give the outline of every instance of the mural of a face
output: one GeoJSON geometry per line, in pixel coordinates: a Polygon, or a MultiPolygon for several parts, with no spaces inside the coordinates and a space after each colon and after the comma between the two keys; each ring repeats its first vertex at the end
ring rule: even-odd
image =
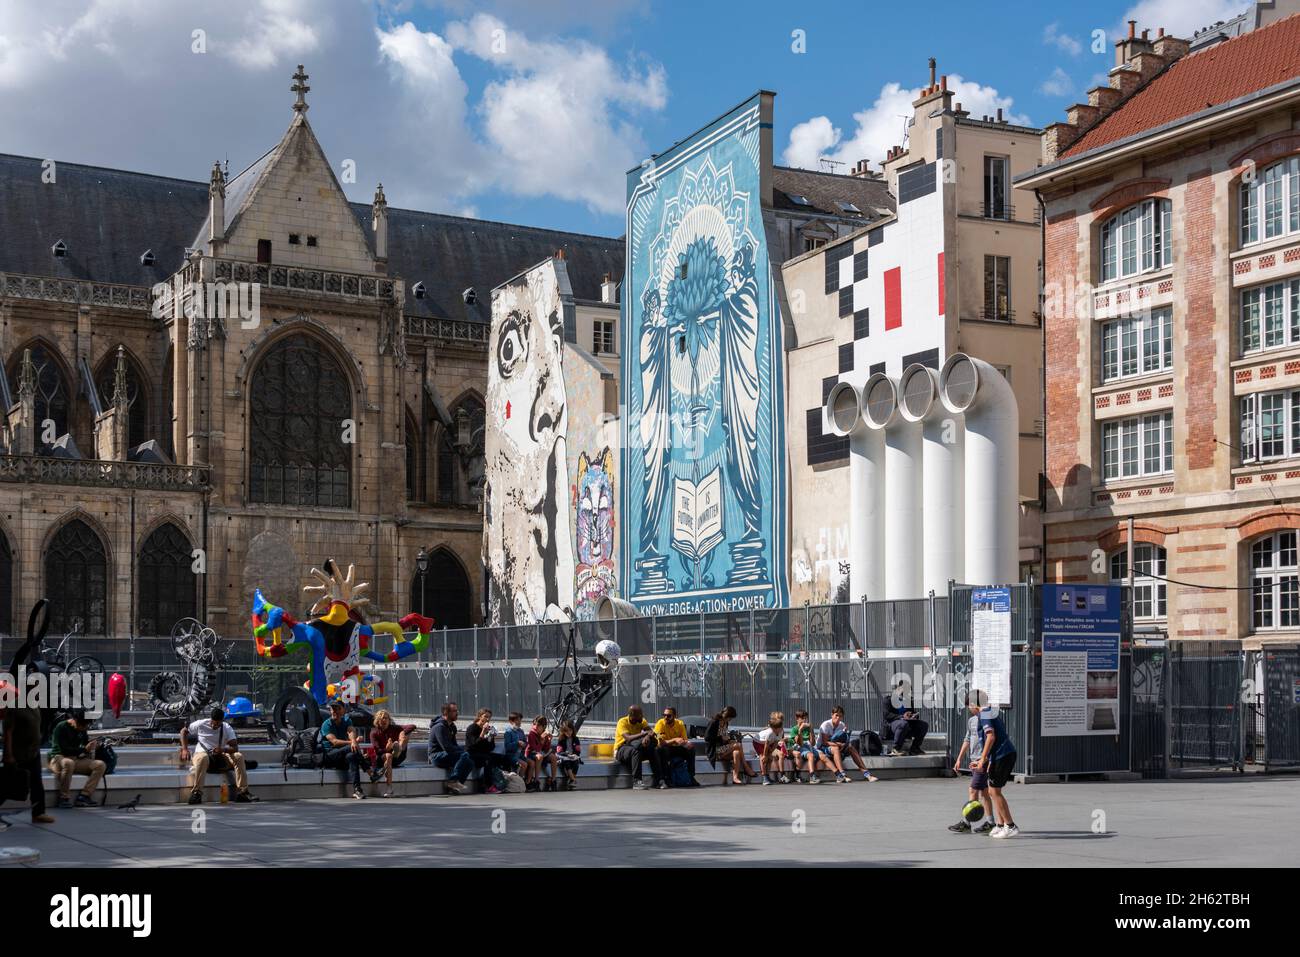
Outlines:
{"type": "Polygon", "coordinates": [[[573,603],[574,568],[571,547],[566,453],[567,413],[563,368],[563,311],[554,263],[548,260],[494,292],[490,338],[485,451],[485,563],[489,570],[488,619],[491,624],[516,624],[565,619],[573,603]]]}
{"type": "Polygon", "coordinates": [[[577,601],[575,616],[581,620],[593,619],[600,599],[615,592],[616,579],[613,558],[614,541],[613,454],[608,447],[597,455],[579,454],[575,491],[577,568],[575,589],[577,601]]]}

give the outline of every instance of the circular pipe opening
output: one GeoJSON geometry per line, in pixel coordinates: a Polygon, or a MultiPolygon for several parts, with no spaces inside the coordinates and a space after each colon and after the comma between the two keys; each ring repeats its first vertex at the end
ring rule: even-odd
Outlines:
{"type": "Polygon", "coordinates": [[[918,422],[924,419],[929,413],[937,397],[937,393],[934,376],[929,368],[918,363],[914,363],[905,370],[899,381],[899,405],[901,414],[909,421],[918,422]]]}
{"type": "Polygon", "coordinates": [[[849,436],[860,423],[860,398],[857,391],[850,383],[840,382],[832,388],[826,403],[827,416],[832,432],[839,437],[849,436]]]}
{"type": "Polygon", "coordinates": [[[974,402],[980,388],[980,380],[978,368],[968,355],[957,353],[950,357],[945,364],[941,373],[939,388],[944,404],[953,412],[965,412],[974,402]]]}
{"type": "Polygon", "coordinates": [[[885,428],[892,419],[897,408],[897,390],[893,380],[883,373],[876,373],[869,378],[863,390],[862,407],[863,417],[869,426],[876,429],[885,428]]]}

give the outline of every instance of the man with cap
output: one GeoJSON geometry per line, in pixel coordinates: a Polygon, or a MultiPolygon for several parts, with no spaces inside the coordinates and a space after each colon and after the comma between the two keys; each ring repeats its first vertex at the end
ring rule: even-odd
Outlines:
{"type": "Polygon", "coordinates": [[[211,770],[234,775],[235,803],[253,803],[260,800],[249,792],[245,759],[239,749],[235,730],[226,720],[222,706],[216,706],[211,710],[209,719],[198,719],[182,729],[180,736],[180,760],[191,764],[191,791],[188,804],[202,803],[202,790],[206,775],[211,770]],[[198,743],[192,753],[189,748],[191,737],[198,743]]]}
{"type": "Polygon", "coordinates": [[[362,739],[350,716],[346,715],[346,709],[342,700],[336,698],[330,701],[330,717],[326,719],[320,730],[324,752],[322,767],[346,770],[352,789],[352,796],[356,799],[364,799],[365,795],[362,789],[360,774],[363,767],[370,767],[362,748],[362,739]]]}

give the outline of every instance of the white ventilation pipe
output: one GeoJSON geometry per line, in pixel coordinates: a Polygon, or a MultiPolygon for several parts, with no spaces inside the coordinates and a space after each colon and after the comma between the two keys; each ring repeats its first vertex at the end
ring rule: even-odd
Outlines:
{"type": "Polygon", "coordinates": [[[922,592],[946,595],[950,580],[963,581],[964,559],[963,457],[964,429],[961,415],[947,411],[939,400],[938,373],[922,364],[913,364],[905,370],[899,381],[900,414],[907,420],[920,423],[922,434],[922,592]]]}
{"type": "Polygon", "coordinates": [[[868,600],[878,600],[884,597],[884,564],[880,543],[883,539],[883,505],[885,482],[883,437],[880,432],[868,428],[862,420],[860,393],[851,383],[841,382],[831,389],[825,409],[831,432],[837,436],[850,438],[850,488],[848,512],[850,552],[850,600],[856,602],[866,596],[868,600]]]}
{"type": "Polygon", "coordinates": [[[1007,379],[987,362],[959,353],[949,357],[941,372],[939,387],[943,405],[952,413],[964,414],[966,437],[964,455],[965,485],[965,582],[975,585],[1001,585],[1015,583],[1018,578],[1019,536],[1019,418],[1016,400],[1007,379]]]}
{"type": "Polygon", "coordinates": [[[922,522],[921,499],[922,462],[921,430],[918,423],[909,421],[899,414],[897,384],[882,372],[869,377],[863,391],[863,416],[869,428],[884,431],[885,491],[884,542],[874,542],[872,546],[883,552],[885,568],[884,597],[888,599],[908,599],[922,597],[922,522]]]}

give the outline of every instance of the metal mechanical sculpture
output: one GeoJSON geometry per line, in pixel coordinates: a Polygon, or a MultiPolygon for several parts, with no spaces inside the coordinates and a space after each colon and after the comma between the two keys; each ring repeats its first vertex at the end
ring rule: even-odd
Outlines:
{"type": "Polygon", "coordinates": [[[616,642],[606,639],[597,642],[595,653],[597,666],[582,665],[579,661],[576,648],[576,626],[570,624],[564,657],[558,666],[539,678],[539,687],[544,691],[551,688],[557,689],[554,701],[547,707],[548,727],[557,729],[567,722],[571,722],[576,733],[595,708],[611,692],[618,667],[621,650],[616,642]]]}
{"type": "Polygon", "coordinates": [[[172,646],[177,656],[185,666],[185,673],[170,671],[159,672],[150,682],[148,692],[153,714],[149,725],[150,729],[187,722],[194,719],[211,700],[211,689],[218,666],[216,649],[218,638],[216,631],[193,618],[184,618],[175,623],[171,632],[172,646]]]}

